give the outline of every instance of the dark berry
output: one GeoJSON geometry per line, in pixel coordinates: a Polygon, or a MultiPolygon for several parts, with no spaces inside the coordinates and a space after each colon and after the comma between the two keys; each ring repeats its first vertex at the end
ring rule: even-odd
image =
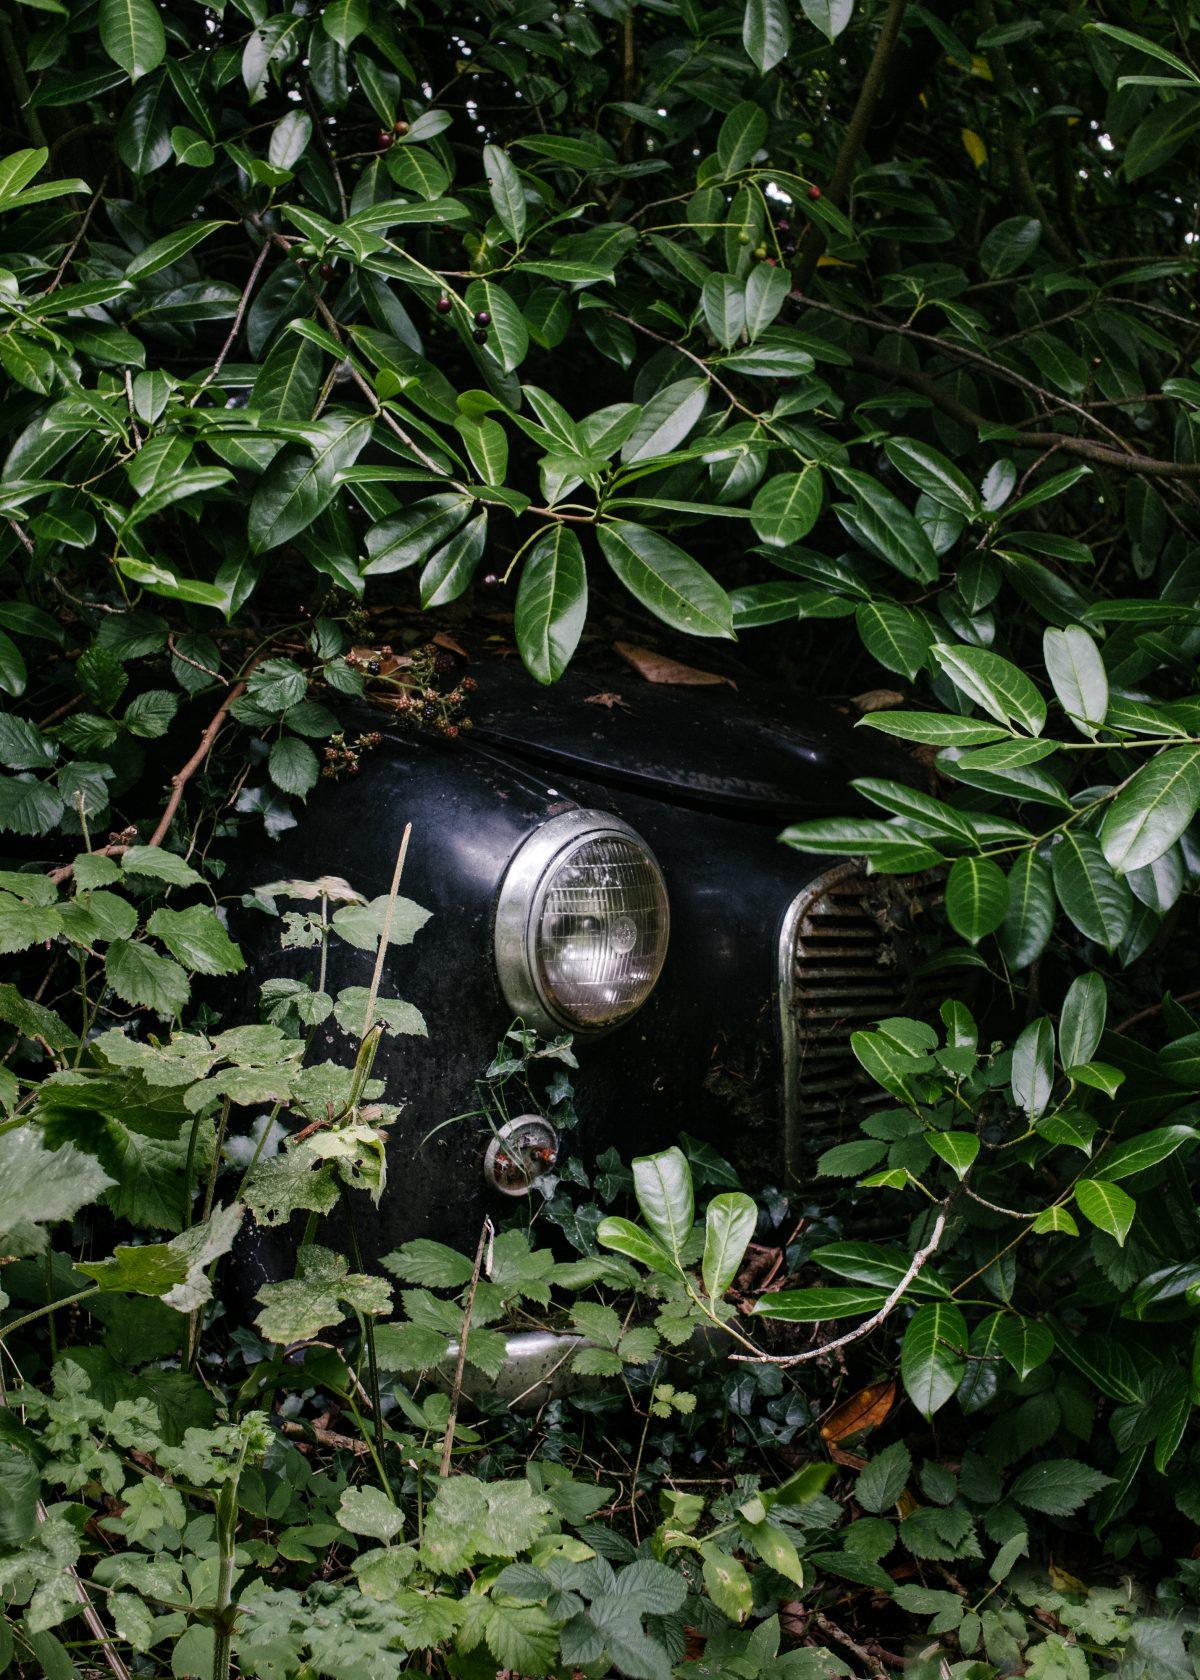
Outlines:
{"type": "Polygon", "coordinates": [[[453,306],[451,298],[447,294],[442,294],[436,301],[435,307],[438,313],[442,315],[446,315],[450,313],[453,306]]]}
{"type": "Polygon", "coordinates": [[[790,230],[790,223],[785,217],[776,222],[775,226],[778,234],[787,234],[790,230]]]}
{"type": "Polygon", "coordinates": [[[820,187],[814,184],[807,189],[807,195],[809,199],[815,201],[820,199],[822,195],[820,187]]]}
{"type": "Polygon", "coordinates": [[[485,328],[478,328],[473,333],[473,338],[476,343],[480,345],[486,345],[488,341],[488,334],[485,328]]]}
{"type": "Polygon", "coordinates": [[[322,262],[319,267],[319,274],[322,279],[327,280],[331,279],[335,273],[332,264],[326,262],[322,262]]]}
{"type": "Polygon", "coordinates": [[[393,131],[398,136],[406,135],[409,131],[409,123],[403,119],[397,119],[393,125],[393,131]]]}
{"type": "Polygon", "coordinates": [[[389,130],[380,129],[377,135],[377,143],[380,149],[388,148],[392,144],[394,137],[393,133],[389,130]]]}
{"type": "Polygon", "coordinates": [[[486,310],[478,310],[474,316],[474,321],[476,326],[482,328],[487,328],[491,323],[491,318],[490,313],[486,310]]]}

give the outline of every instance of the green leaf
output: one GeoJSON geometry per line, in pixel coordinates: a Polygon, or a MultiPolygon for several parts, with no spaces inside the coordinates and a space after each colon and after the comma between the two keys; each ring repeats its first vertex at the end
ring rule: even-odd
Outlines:
{"type": "Polygon", "coordinates": [[[1056,838],[1051,850],[1051,867],[1056,890],[1064,911],[1081,933],[1110,950],[1115,949],[1126,933],[1132,915],[1133,899],[1126,882],[1111,870],[1095,837],[1086,831],[1070,828],[1056,838]]]}
{"type": "Polygon", "coordinates": [[[853,497],[853,507],[837,506],[833,510],[847,533],[870,552],[892,565],[905,576],[921,582],[933,582],[938,576],[938,559],[923,528],[897,498],[870,476],[854,470],[838,468],[836,474],[838,481],[845,484],[853,497]]]}
{"type": "MultiPolygon", "coordinates": [[[[752,343],[771,325],[782,309],[790,291],[790,277],[784,269],[764,262],[756,264],[747,277],[745,284],[745,324],[747,334],[752,343]]],[[[783,0],[750,0],[750,5],[783,5],[783,0]]]]}
{"type": "Polygon", "coordinates": [[[1044,949],[1052,932],[1055,912],[1054,885],[1051,872],[1032,847],[1018,855],[1008,878],[1008,903],[1003,922],[997,932],[997,941],[1006,962],[1014,969],[1025,968],[1038,957],[1044,949]]]}
{"type": "Polygon", "coordinates": [[[633,1158],[632,1166],[635,1195],[642,1215],[654,1236],[678,1262],[691,1233],[694,1217],[694,1204],[691,1169],[686,1156],[676,1145],[653,1155],[633,1158]]]}
{"type": "Polygon", "coordinates": [[[644,407],[640,418],[621,448],[621,461],[627,465],[669,454],[685,441],[701,418],[707,403],[708,383],[704,378],[687,378],[676,381],[659,391],[644,407]]]}
{"type": "Polygon", "coordinates": [[[114,1182],[96,1159],[67,1142],[50,1149],[29,1125],[0,1134],[0,1232],[6,1253],[39,1253],[47,1241],[43,1227],[71,1219],[82,1207],[96,1200],[114,1182]]]}
{"type": "Polygon", "coordinates": [[[1129,1195],[1108,1181],[1095,1179],[1082,1179],[1076,1184],[1074,1195],[1077,1206],[1090,1223],[1114,1238],[1119,1246],[1123,1246],[1136,1212],[1136,1204],[1129,1195]]]}
{"type": "Polygon", "coordinates": [[[1009,904],[1009,884],[1000,868],[986,856],[966,855],[955,860],[947,878],[945,901],[947,918],[955,931],[974,945],[988,934],[996,931],[1005,919],[1009,904]]]}
{"type": "Polygon", "coordinates": [[[352,465],[371,434],[370,421],[341,419],[324,420],[317,428],[320,440],[314,448],[290,447],[276,457],[256,487],[249,509],[248,532],[253,547],[259,552],[281,546],[309,527],[337,496],[339,474],[352,465]]]}
{"type": "Polygon", "coordinates": [[[745,295],[743,286],[734,276],[726,274],[714,274],[707,277],[702,287],[701,300],[705,320],[711,332],[724,349],[731,349],[745,331],[745,295]]]}
{"type": "Polygon", "coordinates": [[[381,1279],[350,1272],[345,1257],[317,1245],[303,1245],[297,1253],[297,1274],[293,1279],[262,1285],[256,1298],[264,1304],[255,1321],[266,1340],[284,1344],[313,1337],[323,1329],[341,1323],[351,1311],[375,1317],[389,1311],[391,1288],[381,1279]]]}
{"type": "Polygon", "coordinates": [[[284,735],[272,745],[268,761],[269,772],[272,780],[283,792],[300,797],[305,797],[317,783],[320,771],[317,758],[312,748],[294,735],[284,735]]]}
{"type": "Polygon", "coordinates": [[[17,699],[24,693],[27,681],[27,666],[17,646],[8,635],[0,630],[0,689],[17,699]]]}
{"type": "Polygon", "coordinates": [[[933,648],[933,656],[950,681],[964,694],[1002,724],[1018,724],[1033,735],[1040,735],[1046,720],[1046,705],[1032,680],[1009,661],[989,650],[954,644],[936,643],[933,648]]]}
{"type": "Polygon", "coordinates": [[[1065,1070],[1090,1062],[1101,1040],[1107,1012],[1107,990],[1103,977],[1095,972],[1077,975],[1068,989],[1062,1005],[1058,1035],[1061,1064],[1065,1070]]]}
{"type": "Polygon", "coordinates": [[[1077,625],[1064,630],[1046,629],[1043,639],[1043,653],[1047,671],[1060,703],[1072,722],[1083,734],[1094,738],[1096,729],[1104,722],[1108,707],[1109,689],[1107,673],[1097,645],[1087,631],[1077,625]]]}
{"type": "MultiPolygon", "coordinates": [[[[899,711],[870,714],[860,720],[859,727],[869,727],[899,738],[929,745],[969,747],[1004,739],[1005,730],[996,726],[949,714],[899,711]]],[[[899,641],[895,655],[899,659],[904,645],[899,641]]],[[[909,673],[902,664],[888,667],[909,673]]],[[[910,610],[897,608],[907,619],[910,610]]],[[[879,654],[873,646],[871,650],[879,658],[879,654]]],[[[881,603],[869,603],[874,608],[881,603]]],[[[925,647],[933,645],[931,639],[925,647]]]]}
{"type": "Polygon", "coordinates": [[[750,1197],[740,1192],[718,1194],[709,1204],[705,1216],[705,1242],[702,1265],[702,1275],[706,1289],[713,1304],[721,1299],[737,1274],[747,1247],[753,1238],[757,1222],[757,1207],[750,1197]]]}
{"type": "Polygon", "coordinates": [[[979,498],[966,476],[943,455],[930,445],[909,438],[890,438],[885,445],[885,453],[897,471],[937,504],[969,521],[979,516],[981,509],[979,498]]]}
{"type": "Polygon", "coordinates": [[[901,1440],[881,1450],[860,1472],[854,1484],[854,1497],[863,1510],[875,1514],[883,1513],[896,1505],[905,1491],[912,1468],[911,1456],[907,1447],[901,1440]]]}
{"type": "Polygon", "coordinates": [[[526,222],[526,207],[524,190],[519,173],[503,149],[495,144],[486,144],[483,149],[483,162],[492,204],[501,223],[515,244],[520,244],[524,237],[526,222]]]}
{"type": "Polygon", "coordinates": [[[716,152],[722,168],[727,176],[741,170],[749,163],[766,139],[768,123],[766,111],[756,102],[746,100],[734,106],[725,117],[717,136],[716,152]]]}
{"type": "Polygon", "coordinates": [[[166,54],[166,39],[162,19],[152,0],[101,0],[99,19],[100,40],[106,52],[134,82],[157,66],[166,54]]]}
{"type": "MultiPolygon", "coordinates": [[[[210,220],[187,224],[176,232],[166,235],[147,246],[131,261],[125,271],[125,279],[131,281],[143,281],[176,263],[219,228],[229,225],[226,221],[210,220]]],[[[111,0],[116,4],[125,5],[129,0],[111,0]]],[[[150,0],[140,0],[145,5],[150,0]]]]}
{"type": "Polygon", "coordinates": [[[1200,125],[1200,111],[1192,94],[1177,97],[1149,112],[1137,126],[1126,145],[1123,167],[1126,179],[1131,182],[1141,179],[1160,167],[1191,141],[1200,125]]]}
{"type": "MultiPolygon", "coordinates": [[[[864,646],[884,668],[914,679],[926,663],[934,638],[926,618],[919,612],[890,601],[861,602],[855,609],[856,624],[864,646]]],[[[987,740],[1001,733],[963,719],[943,718],[937,714],[870,714],[862,723],[905,739],[940,744],[948,738],[959,741],[976,739],[985,731],[987,740]]]]}
{"type": "Polygon", "coordinates": [[[771,547],[787,547],[801,541],[813,527],[820,512],[822,499],[822,476],[817,466],[807,466],[799,473],[780,474],[769,478],[756,495],[750,511],[751,523],[759,539],[771,547]]]}
{"type": "Polygon", "coordinates": [[[863,1316],[882,1308],[888,1297],[888,1291],[862,1286],[821,1286],[812,1288],[775,1291],[762,1296],[756,1301],[752,1310],[756,1316],[780,1319],[790,1322],[815,1323],[847,1316],[863,1316]]]}
{"type": "Polygon", "coordinates": [[[1195,1142],[1200,1135],[1194,1127],[1184,1124],[1175,1124],[1151,1130],[1114,1146],[1099,1158],[1093,1169],[1096,1178],[1108,1182],[1128,1177],[1146,1170],[1169,1158],[1181,1148],[1195,1142]]]}
{"type": "Polygon", "coordinates": [[[747,0],[743,17],[742,37],[743,45],[748,56],[762,74],[766,74],[786,57],[792,41],[791,17],[786,0],[747,0]]]}
{"type": "Polygon", "coordinates": [[[245,969],[245,960],[237,946],[230,938],[214,909],[197,905],[180,911],[159,907],[148,920],[147,927],[187,969],[204,974],[217,975],[237,973],[245,969]]]}
{"type": "Polygon", "coordinates": [[[1145,765],[1120,790],[1108,810],[1100,829],[1100,844],[1107,862],[1122,874],[1154,863],[1170,849],[1190,824],[1200,803],[1200,745],[1166,749],[1145,765]]]}
{"type": "MultiPolygon", "coordinates": [[[[900,1248],[877,1243],[858,1241],[841,1241],[821,1245],[812,1251],[812,1259],[823,1268],[841,1277],[890,1292],[896,1288],[908,1274],[912,1256],[900,1248]]],[[[947,1295],[947,1288],[931,1267],[927,1266],[912,1279],[907,1288],[915,1295],[947,1295]]]]}
{"type": "Polygon", "coordinates": [[[901,1376],[906,1391],[921,1414],[928,1419],[953,1396],[966,1368],[966,1353],[969,1339],[967,1327],[961,1311],[951,1303],[936,1300],[920,1307],[906,1329],[901,1350],[901,1376]]]}
{"type": "Polygon", "coordinates": [[[1033,1370],[1046,1363],[1053,1352],[1055,1344],[1053,1333],[1046,1325],[1013,1313],[1000,1314],[994,1344],[1022,1382],[1033,1370]]]}
{"type": "Polygon", "coordinates": [[[652,1270],[671,1277],[679,1277],[680,1269],[669,1249],[641,1227],[626,1219],[614,1215],[601,1220],[596,1229],[596,1237],[601,1246],[609,1248],[634,1260],[652,1270]]]}
{"type": "Polygon", "coordinates": [[[168,1242],[118,1246],[110,1258],[97,1262],[79,1262],[78,1268],[104,1291],[132,1293],[160,1298],[165,1304],[182,1313],[194,1311],[212,1297],[210,1273],[211,1263],[229,1251],[242,1222],[244,1208],[236,1202],[229,1207],[216,1209],[209,1220],[197,1224],[168,1242]]]}
{"type": "Polygon", "coordinates": [[[349,49],[355,39],[369,26],[369,9],[367,0],[330,0],[321,13],[321,21],[324,31],[344,50],[349,49]]]}
{"type": "Polygon", "coordinates": [[[1023,1110],[1031,1121],[1036,1120],[1048,1106],[1053,1088],[1055,1039],[1053,1025],[1048,1016],[1042,1016],[1024,1028],[1015,1043],[1012,1055],[1011,1086],[1014,1103],[1023,1110]]]}
{"type": "Polygon", "coordinates": [[[1029,1466],[1015,1480],[1008,1491],[1008,1496],[1018,1504],[1046,1515],[1063,1517],[1071,1515],[1113,1479],[1073,1459],[1045,1460],[1029,1466]]]}
{"type": "Polygon", "coordinates": [[[647,527],[624,521],[608,521],[596,528],[601,549],[617,577],[650,612],[672,627],[700,636],[734,638],[730,597],[701,566],[669,540],[647,527]]]}
{"type": "Polygon", "coordinates": [[[581,543],[568,525],[559,523],[546,527],[529,550],[523,566],[515,608],[514,631],[523,662],[534,677],[545,685],[556,681],[562,675],[576,649],[586,620],[588,595],[586,568],[581,543]]]}
{"type": "Polygon", "coordinates": [[[190,990],[186,974],[176,962],[155,953],[144,943],[119,939],[110,946],[105,958],[105,977],[112,990],[127,1003],[152,1010],[167,1019],[176,1016],[187,1003],[190,990]]]}
{"type": "Polygon", "coordinates": [[[485,511],[479,513],[458,530],[426,563],[420,578],[420,597],[423,609],[444,605],[460,597],[469,586],[484,552],[487,534],[488,515],[485,511]]]}
{"type": "Polygon", "coordinates": [[[1041,222],[1031,217],[1013,217],[994,226],[984,238],[980,246],[980,261],[988,277],[994,279],[1003,278],[1024,266],[1041,241],[1041,222]]]}
{"type": "Polygon", "coordinates": [[[121,866],[125,873],[137,876],[147,876],[171,885],[183,886],[199,884],[203,878],[200,873],[177,854],[156,846],[142,845],[130,845],[121,858],[121,866]]]}
{"type": "Polygon", "coordinates": [[[487,311],[491,317],[489,332],[489,349],[495,354],[504,372],[513,372],[524,360],[529,348],[529,331],[523,316],[512,296],[497,283],[490,280],[471,281],[466,293],[467,308],[472,312],[487,311]]]}
{"type": "Polygon", "coordinates": [[[853,13],[854,0],[801,0],[801,8],[809,22],[831,41],[837,38],[849,23],[853,13]]]}
{"type": "Polygon", "coordinates": [[[931,1149],[954,1170],[960,1181],[978,1156],[980,1145],[978,1137],[973,1133],[958,1131],[939,1132],[929,1131],[924,1134],[924,1139],[931,1149]]]}

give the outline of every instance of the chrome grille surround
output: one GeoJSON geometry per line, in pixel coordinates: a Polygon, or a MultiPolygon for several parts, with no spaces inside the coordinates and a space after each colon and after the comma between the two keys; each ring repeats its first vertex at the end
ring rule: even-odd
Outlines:
{"type": "Polygon", "coordinates": [[[847,1111],[875,1090],[853,1057],[850,1034],[884,1017],[920,1011],[913,984],[911,939],[914,923],[940,896],[929,877],[868,876],[861,862],[848,861],[816,876],[789,906],[781,925],[778,958],[785,1162],[789,1173],[839,1138],[847,1111]]]}

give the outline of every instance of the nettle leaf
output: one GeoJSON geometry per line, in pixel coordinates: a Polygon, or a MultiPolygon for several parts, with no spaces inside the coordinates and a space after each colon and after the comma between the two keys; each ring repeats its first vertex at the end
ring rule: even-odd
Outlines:
{"type": "Polygon", "coordinates": [[[144,942],[120,938],[111,944],[105,956],[105,977],[114,992],[128,1004],[149,1009],[166,1019],[179,1014],[189,1000],[190,988],[186,973],[178,963],[156,953],[144,942]]]}
{"type": "Polygon", "coordinates": [[[237,973],[244,969],[245,961],[236,944],[231,940],[215,910],[202,906],[193,906],[183,911],[161,908],[155,911],[147,923],[147,930],[158,938],[183,965],[194,972],[212,975],[237,973]]]}
{"type": "Polygon", "coordinates": [[[1059,1459],[1033,1464],[1019,1474],[1008,1490],[1008,1496],[1019,1505],[1052,1516],[1067,1516],[1072,1514],[1097,1492],[1111,1482],[1112,1478],[1075,1460],[1059,1459]]]}

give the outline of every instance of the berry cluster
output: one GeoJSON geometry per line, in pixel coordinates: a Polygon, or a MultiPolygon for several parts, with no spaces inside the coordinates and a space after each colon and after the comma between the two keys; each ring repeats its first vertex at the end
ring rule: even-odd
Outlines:
{"type": "MultiPolygon", "coordinates": [[[[491,315],[485,308],[475,312],[472,318],[474,323],[473,340],[482,346],[488,342],[488,334],[487,330],[491,323],[491,315]]],[[[454,305],[453,300],[447,293],[443,293],[436,299],[435,308],[438,314],[446,316],[452,312],[454,305]]]]}
{"type": "Polygon", "coordinates": [[[362,755],[378,747],[382,739],[380,732],[369,732],[358,735],[352,742],[347,742],[343,734],[336,734],[327,741],[324,750],[324,762],[321,772],[322,776],[335,779],[344,774],[357,775],[360,769],[362,755]]]}
{"type": "Polygon", "coordinates": [[[449,690],[440,686],[455,664],[451,655],[430,641],[417,647],[407,654],[397,656],[390,645],[384,644],[375,649],[356,649],[348,657],[348,662],[371,677],[380,678],[386,686],[385,691],[376,690],[371,697],[421,728],[453,740],[473,726],[465,711],[469,696],[477,686],[474,677],[464,676],[449,690]]]}

